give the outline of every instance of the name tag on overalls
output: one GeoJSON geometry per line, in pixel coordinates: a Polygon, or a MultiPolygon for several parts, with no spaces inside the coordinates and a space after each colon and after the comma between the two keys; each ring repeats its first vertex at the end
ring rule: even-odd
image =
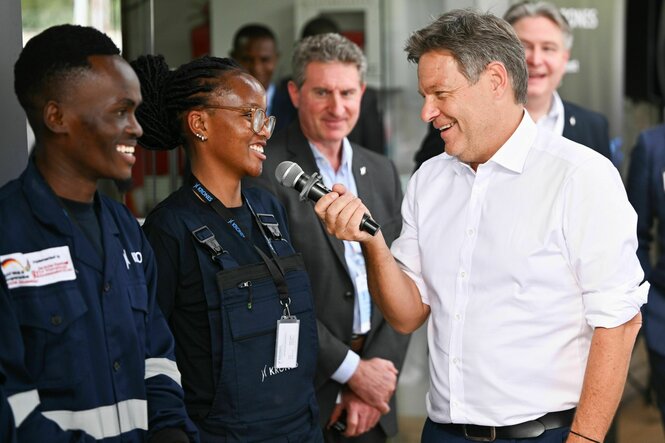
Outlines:
{"type": "Polygon", "coordinates": [[[298,345],[300,320],[293,316],[288,316],[284,315],[277,322],[277,328],[275,352],[275,358],[274,367],[277,369],[297,368],[298,345]]]}

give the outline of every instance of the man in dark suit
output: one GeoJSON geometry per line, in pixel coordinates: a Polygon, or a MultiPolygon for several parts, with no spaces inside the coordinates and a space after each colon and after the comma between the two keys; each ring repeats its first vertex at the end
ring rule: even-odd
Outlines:
{"type": "Polygon", "coordinates": [[[364,259],[357,242],[342,242],[328,235],[309,202],[300,201],[298,192],[281,186],[274,177],[276,166],[284,160],[298,163],[308,173],[319,172],[326,186],[342,181],[358,194],[371,210],[373,218],[379,222],[384,235],[390,242],[399,235],[401,227],[400,207],[402,198],[401,184],[395,168],[389,159],[350,142],[348,136],[358,119],[361,98],[365,87],[363,77],[366,67],[365,59],[359,47],[338,34],[322,34],[303,39],[296,46],[293,57],[293,78],[288,87],[290,96],[298,111],[298,118],[284,131],[275,135],[268,145],[260,183],[276,194],[286,208],[295,248],[303,253],[313,286],[320,347],[316,382],[321,424],[326,428],[325,437],[328,442],[352,441],[380,442],[397,433],[394,392],[398,373],[406,353],[409,337],[399,334],[388,325],[369,297],[364,259]],[[328,427],[337,420],[346,421],[346,431],[341,432],[328,427]]]}
{"type": "Polygon", "coordinates": [[[665,123],[640,133],[637,143],[632,152],[627,185],[628,197],[638,215],[637,233],[639,244],[637,253],[645,273],[645,277],[651,284],[648,301],[643,307],[644,321],[644,334],[647,346],[651,371],[651,384],[655,391],[663,422],[665,425],[665,342],[663,338],[665,334],[665,123]],[[654,245],[659,254],[655,265],[652,265],[651,252],[654,245]],[[655,239],[652,233],[655,221],[658,220],[658,231],[655,239]]]}
{"type": "MultiPolygon", "coordinates": [[[[612,160],[611,156],[608,121],[603,115],[563,100],[556,91],[565,72],[573,41],[572,31],[566,19],[555,5],[545,2],[521,2],[510,7],[503,18],[511,24],[524,46],[529,75],[526,108],[533,120],[541,127],[546,128],[569,139],[589,147],[612,160]]],[[[425,160],[443,152],[445,148],[438,129],[431,127],[414,158],[417,170],[425,160]]]]}
{"type": "MultiPolygon", "coordinates": [[[[377,153],[387,154],[386,139],[382,113],[379,101],[379,94],[377,89],[367,86],[361,100],[359,118],[348,137],[349,140],[377,153]]],[[[290,79],[284,79],[276,88],[274,101],[273,114],[277,118],[276,131],[286,126],[297,117],[297,111],[293,104],[288,97],[288,83],[290,79]]],[[[317,16],[306,23],[303,27],[301,38],[328,33],[341,33],[336,23],[326,16],[317,16]]]]}

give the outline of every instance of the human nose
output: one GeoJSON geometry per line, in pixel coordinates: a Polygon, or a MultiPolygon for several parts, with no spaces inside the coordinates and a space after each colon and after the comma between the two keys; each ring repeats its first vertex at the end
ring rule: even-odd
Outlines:
{"type": "Polygon", "coordinates": [[[543,53],[541,49],[537,48],[532,48],[530,49],[526,49],[525,51],[525,55],[527,63],[533,65],[537,65],[541,63],[542,63],[543,57],[543,53]]]}
{"type": "Polygon", "coordinates": [[[141,137],[143,133],[143,130],[141,126],[136,117],[135,113],[132,112],[129,121],[129,125],[126,131],[137,138],[141,137]]]}
{"type": "Polygon", "coordinates": [[[430,122],[434,120],[440,113],[438,109],[434,104],[432,99],[425,97],[421,111],[421,119],[425,122],[430,122]]]}
{"type": "Polygon", "coordinates": [[[343,99],[339,93],[334,93],[330,95],[329,104],[329,108],[331,113],[338,116],[344,114],[344,104],[343,99]]]}

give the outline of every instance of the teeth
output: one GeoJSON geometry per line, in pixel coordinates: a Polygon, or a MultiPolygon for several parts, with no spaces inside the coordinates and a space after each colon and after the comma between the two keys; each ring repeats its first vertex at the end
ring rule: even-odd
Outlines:
{"type": "Polygon", "coordinates": [[[453,126],[453,123],[449,123],[449,124],[444,125],[438,128],[441,131],[448,129],[453,126]]]}
{"type": "Polygon", "coordinates": [[[250,149],[260,153],[264,153],[264,149],[263,146],[256,144],[254,145],[250,145],[249,147],[250,149]]]}
{"type": "Polygon", "coordinates": [[[134,154],[135,150],[134,146],[122,145],[117,145],[116,148],[117,151],[124,154],[134,154]]]}

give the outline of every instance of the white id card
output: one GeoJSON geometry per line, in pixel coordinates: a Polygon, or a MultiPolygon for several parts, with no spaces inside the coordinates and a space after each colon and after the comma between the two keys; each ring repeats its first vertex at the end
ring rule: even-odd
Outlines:
{"type": "Polygon", "coordinates": [[[274,368],[279,369],[293,368],[297,367],[298,342],[299,338],[299,320],[294,316],[285,316],[277,321],[277,337],[275,349],[275,357],[274,368]]]}

